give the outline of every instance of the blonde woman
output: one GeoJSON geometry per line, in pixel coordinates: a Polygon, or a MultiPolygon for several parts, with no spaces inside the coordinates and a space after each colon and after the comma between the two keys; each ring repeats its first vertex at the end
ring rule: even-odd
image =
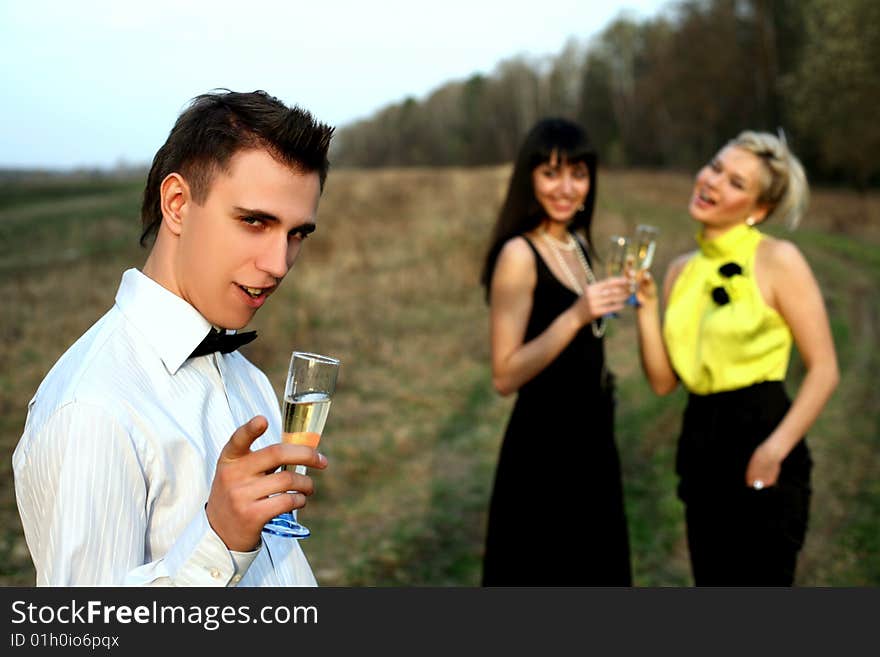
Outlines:
{"type": "Polygon", "coordinates": [[[805,258],[793,243],[764,235],[759,228],[768,220],[781,219],[794,229],[808,202],[808,188],[804,170],[783,139],[767,133],[745,131],[726,144],[697,174],[688,209],[698,226],[696,251],[682,255],[671,263],[663,283],[664,315],[661,329],[657,286],[647,274],[639,285],[638,325],[643,368],[655,393],[669,394],[681,383],[689,392],[676,459],[680,497],[685,505],[688,543],[695,585],[793,585],[798,552],[804,541],[809,513],[811,460],[805,437],[836,387],[839,377],[836,355],[821,291],[805,258]],[[783,387],[793,341],[806,367],[806,374],[792,402],[783,387]]]}

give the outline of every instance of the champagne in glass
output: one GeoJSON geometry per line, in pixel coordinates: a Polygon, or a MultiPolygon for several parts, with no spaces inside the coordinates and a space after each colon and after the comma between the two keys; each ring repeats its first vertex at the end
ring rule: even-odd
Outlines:
{"type": "MultiPolygon", "coordinates": [[[[324,425],[328,415],[331,402],[331,396],[323,392],[306,392],[284,400],[282,414],[282,442],[292,444],[305,445],[316,449],[319,445],[324,425]]],[[[305,474],[306,466],[296,466],[298,472],[305,474]]],[[[284,465],[284,468],[289,470],[291,466],[284,465]]]]}
{"type": "Polygon", "coordinates": [[[640,272],[646,270],[651,267],[656,246],[656,242],[659,231],[656,227],[648,225],[639,225],[636,230],[634,242],[635,248],[635,260],[636,270],[640,272]]]}
{"type": "Polygon", "coordinates": [[[606,264],[606,275],[609,277],[620,276],[624,274],[628,255],[628,247],[629,241],[625,236],[613,235],[609,239],[609,244],[610,248],[606,264]]]}
{"type": "MultiPolygon", "coordinates": [[[[292,444],[300,444],[316,448],[320,442],[334,392],[340,361],[334,358],[311,353],[294,351],[292,355],[287,377],[282,412],[282,441],[292,444]]],[[[284,537],[303,538],[310,536],[310,530],[298,522],[291,511],[272,518],[264,527],[263,531],[284,537]]],[[[305,465],[297,465],[294,472],[304,475],[307,470],[305,465]]],[[[290,470],[292,466],[286,464],[283,469],[290,470]]]]}
{"type": "Polygon", "coordinates": [[[639,224],[636,229],[632,244],[632,268],[631,295],[627,301],[628,305],[638,306],[636,294],[638,277],[651,266],[656,248],[656,243],[659,229],[651,225],[639,224]]]}
{"type": "MultiPolygon", "coordinates": [[[[616,235],[612,235],[609,239],[609,250],[606,263],[606,276],[609,277],[621,276],[625,274],[627,267],[627,263],[629,256],[629,241],[627,237],[616,235]]],[[[613,312],[605,315],[606,318],[616,318],[620,316],[617,313],[613,312]]]]}

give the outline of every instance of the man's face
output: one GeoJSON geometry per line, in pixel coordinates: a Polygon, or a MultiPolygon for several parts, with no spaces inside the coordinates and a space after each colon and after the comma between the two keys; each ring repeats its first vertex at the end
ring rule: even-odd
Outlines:
{"type": "Polygon", "coordinates": [[[181,209],[181,227],[173,264],[177,293],[197,309],[212,325],[228,329],[239,329],[247,324],[292,267],[306,236],[314,229],[320,193],[318,173],[302,173],[282,164],[263,150],[246,150],[233,155],[228,172],[216,172],[204,203],[198,206],[190,197],[181,209]]]}

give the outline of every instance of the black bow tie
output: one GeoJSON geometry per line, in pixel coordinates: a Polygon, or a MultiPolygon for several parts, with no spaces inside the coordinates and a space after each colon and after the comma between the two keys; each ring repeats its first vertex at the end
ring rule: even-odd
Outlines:
{"type": "Polygon", "coordinates": [[[212,328],[208,334],[189,356],[191,358],[216,352],[229,353],[236,350],[243,345],[253,341],[257,336],[256,330],[242,333],[228,334],[212,328]]]}

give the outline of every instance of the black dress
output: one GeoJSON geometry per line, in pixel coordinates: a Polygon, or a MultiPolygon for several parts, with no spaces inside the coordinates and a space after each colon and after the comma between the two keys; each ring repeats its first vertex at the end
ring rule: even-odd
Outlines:
{"type": "MultiPolygon", "coordinates": [[[[614,395],[612,379],[605,366],[603,339],[594,336],[588,323],[551,364],[521,387],[501,447],[491,499],[483,567],[483,586],[631,586],[629,543],[623,501],[620,462],[614,439],[614,395]]],[[[537,279],[525,341],[533,340],[575,301],[577,295],[555,277],[530,241],[536,259],[537,279]]]]}

